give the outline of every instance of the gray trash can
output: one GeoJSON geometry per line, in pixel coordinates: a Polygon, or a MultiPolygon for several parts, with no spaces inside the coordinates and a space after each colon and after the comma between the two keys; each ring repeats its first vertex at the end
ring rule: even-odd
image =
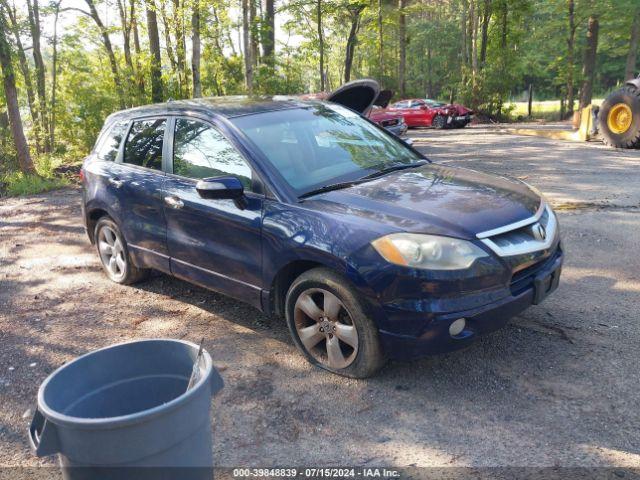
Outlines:
{"type": "Polygon", "coordinates": [[[59,454],[64,479],[161,479],[211,479],[213,463],[210,407],[212,396],[223,387],[223,382],[206,350],[200,358],[198,368],[199,380],[187,391],[188,382],[200,347],[187,341],[157,339],[138,341],[111,346],[82,356],[56,370],[41,385],[38,394],[38,406],[29,430],[30,443],[37,456],[59,454]]]}

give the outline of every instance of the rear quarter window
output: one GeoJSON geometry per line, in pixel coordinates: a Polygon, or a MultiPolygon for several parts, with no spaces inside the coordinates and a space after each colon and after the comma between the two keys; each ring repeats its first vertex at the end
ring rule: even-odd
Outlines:
{"type": "Polygon", "coordinates": [[[128,122],[124,121],[115,123],[110,127],[109,127],[99,140],[95,150],[96,157],[100,160],[105,161],[115,161],[118,153],[121,142],[126,132],[128,122]]]}
{"type": "Polygon", "coordinates": [[[162,170],[162,157],[163,141],[166,123],[166,119],[162,118],[160,119],[136,120],[132,125],[128,135],[124,150],[123,162],[129,164],[157,170],[162,170]]]}

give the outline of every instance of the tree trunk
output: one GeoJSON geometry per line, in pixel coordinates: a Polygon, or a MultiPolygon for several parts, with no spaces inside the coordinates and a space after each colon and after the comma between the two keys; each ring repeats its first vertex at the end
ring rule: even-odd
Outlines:
{"type": "Polygon", "coordinates": [[[249,95],[253,95],[253,60],[251,38],[250,11],[249,0],[242,0],[242,42],[244,51],[245,79],[246,87],[249,95]]]}
{"type": "Polygon", "coordinates": [[[15,78],[11,61],[11,54],[9,45],[5,35],[7,28],[5,17],[0,8],[0,65],[2,70],[4,90],[11,129],[20,168],[24,173],[35,173],[35,169],[30,154],[29,149],[23,129],[18,102],[18,96],[15,82],[15,78]]]}
{"type": "Polygon", "coordinates": [[[357,41],[357,36],[360,24],[361,13],[365,6],[357,5],[349,8],[349,13],[351,20],[351,26],[346,46],[344,70],[344,83],[350,81],[352,67],[355,48],[357,41]]]}
{"type": "Polygon", "coordinates": [[[93,0],[84,0],[89,7],[91,16],[98,27],[101,34],[104,46],[108,56],[114,82],[119,100],[120,108],[125,109],[126,105],[125,97],[116,59],[107,29],[106,29],[99,16],[93,0]]]}
{"type": "Polygon", "coordinates": [[[322,20],[322,0],[317,0],[316,4],[317,16],[317,27],[319,46],[319,60],[320,82],[320,91],[325,91],[325,83],[324,60],[324,40],[322,20]]]}
{"type": "Polygon", "coordinates": [[[594,76],[595,72],[596,58],[598,42],[599,22],[597,16],[592,14],[589,18],[588,22],[587,37],[587,45],[584,56],[583,75],[584,78],[582,87],[580,103],[580,109],[584,108],[590,104],[592,100],[594,76]]]}
{"type": "Polygon", "coordinates": [[[501,49],[507,49],[508,25],[508,15],[509,11],[508,4],[507,0],[503,0],[502,10],[501,25],[501,49]]]}
{"type": "Polygon", "coordinates": [[[640,37],[640,4],[636,9],[630,37],[629,48],[626,61],[625,76],[625,80],[629,80],[635,78],[636,74],[636,59],[640,37]]]}
{"type": "Polygon", "coordinates": [[[384,74],[384,68],[383,45],[383,5],[382,0],[378,0],[378,10],[377,14],[378,32],[378,61],[379,79],[382,85],[384,74]]]}
{"type": "Polygon", "coordinates": [[[567,40],[567,75],[566,82],[567,104],[567,115],[573,115],[575,98],[574,85],[575,37],[576,28],[575,21],[575,4],[574,0],[568,0],[568,10],[569,32],[567,40]]]}
{"type": "Polygon", "coordinates": [[[57,102],[56,98],[57,90],[57,80],[58,34],[58,29],[57,31],[60,8],[62,0],[58,0],[55,5],[53,42],[52,49],[53,47],[52,60],[52,83],[51,92],[50,111],[49,134],[49,139],[52,151],[55,147],[55,138],[56,116],[56,108],[57,102]]]}
{"type": "Polygon", "coordinates": [[[151,79],[152,101],[156,103],[163,101],[163,91],[161,71],[161,57],[159,37],[155,5],[153,0],[147,0],[147,6],[146,13],[151,59],[151,79]]]}
{"type": "Polygon", "coordinates": [[[173,0],[174,16],[174,23],[176,43],[176,56],[180,87],[180,92],[183,97],[188,95],[188,74],[186,64],[186,41],[184,27],[184,0],[181,4],[180,0],[173,0]]]}
{"type": "Polygon", "coordinates": [[[123,37],[123,46],[126,65],[130,71],[130,75],[134,75],[134,70],[131,52],[131,32],[132,20],[131,18],[127,19],[128,13],[126,7],[126,0],[117,0],[117,2],[120,18],[123,37]]]}
{"type": "Polygon", "coordinates": [[[200,75],[200,58],[201,54],[200,33],[200,4],[199,0],[195,0],[193,5],[192,24],[192,68],[193,90],[193,97],[197,98],[202,96],[202,91],[200,75]]]}
{"type": "Polygon", "coordinates": [[[483,68],[486,61],[487,48],[488,42],[488,28],[491,16],[491,0],[484,0],[484,6],[482,26],[481,33],[481,37],[482,45],[481,43],[480,62],[480,67],[483,68]]]}
{"type": "Polygon", "coordinates": [[[400,97],[404,97],[406,89],[405,71],[406,69],[406,45],[407,41],[406,34],[406,19],[405,14],[406,0],[398,0],[399,18],[398,30],[399,40],[399,57],[398,80],[398,93],[400,97]]]}
{"type": "Polygon", "coordinates": [[[143,101],[145,97],[145,84],[144,75],[140,61],[141,55],[141,49],[138,28],[138,22],[135,8],[136,4],[136,0],[130,0],[130,14],[132,25],[134,44],[134,48],[136,56],[135,66],[139,99],[139,101],[143,101]]]}
{"type": "Polygon", "coordinates": [[[162,20],[164,27],[163,29],[167,54],[173,73],[176,73],[178,68],[176,58],[173,47],[171,39],[171,31],[172,29],[167,16],[166,11],[165,0],[160,0],[161,9],[160,9],[162,20]]]}
{"type": "Polygon", "coordinates": [[[47,110],[46,87],[46,71],[41,51],[40,37],[41,35],[38,0],[27,0],[27,4],[30,29],[32,40],[32,50],[36,73],[36,89],[39,103],[38,107],[40,123],[40,131],[44,138],[43,144],[45,153],[51,150],[50,149],[47,132],[48,132],[47,110]]]}
{"type": "Polygon", "coordinates": [[[467,24],[468,0],[462,0],[462,8],[460,21],[461,39],[461,50],[462,56],[461,60],[463,65],[468,65],[468,50],[467,43],[468,45],[467,24]]]}
{"type": "Polygon", "coordinates": [[[264,25],[262,29],[263,33],[262,46],[263,44],[263,51],[265,63],[272,65],[274,63],[275,45],[275,9],[274,0],[266,0],[265,3],[264,25]]]}
{"type": "Polygon", "coordinates": [[[256,0],[249,0],[249,16],[250,34],[250,38],[252,53],[252,59],[254,67],[258,66],[259,60],[259,51],[260,53],[258,35],[256,21],[257,16],[256,13],[256,0]]]}
{"type": "Polygon", "coordinates": [[[37,151],[41,151],[40,138],[40,124],[31,74],[29,65],[20,35],[20,28],[17,22],[16,17],[10,7],[6,0],[0,0],[0,6],[4,7],[11,23],[11,28],[17,48],[17,53],[21,72],[24,79],[30,113],[34,127],[37,151]]]}

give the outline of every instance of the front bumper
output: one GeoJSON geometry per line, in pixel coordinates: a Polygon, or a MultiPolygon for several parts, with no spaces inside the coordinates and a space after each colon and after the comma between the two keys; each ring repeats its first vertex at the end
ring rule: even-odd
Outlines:
{"type": "MultiPolygon", "coordinates": [[[[383,349],[389,358],[400,360],[407,360],[434,354],[449,352],[463,348],[471,344],[480,335],[498,330],[506,324],[510,318],[520,313],[533,304],[539,303],[543,298],[557,287],[563,261],[563,252],[559,248],[554,254],[535,268],[530,269],[525,275],[520,275],[511,282],[509,296],[485,305],[468,310],[433,314],[406,310],[402,311],[389,312],[395,321],[408,320],[414,322],[422,318],[423,326],[417,335],[409,335],[380,329],[379,334],[383,349]],[[454,321],[461,318],[466,319],[466,326],[462,332],[454,336],[450,335],[449,328],[454,321]]],[[[395,322],[384,322],[389,325],[395,322]]]]}

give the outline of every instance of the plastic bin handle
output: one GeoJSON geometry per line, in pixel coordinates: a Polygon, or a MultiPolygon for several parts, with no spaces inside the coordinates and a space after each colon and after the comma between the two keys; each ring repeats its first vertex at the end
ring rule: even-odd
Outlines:
{"type": "Polygon", "coordinates": [[[39,457],[60,453],[57,432],[54,425],[44,417],[37,407],[36,408],[29,430],[29,439],[31,447],[35,454],[39,457]]]}

